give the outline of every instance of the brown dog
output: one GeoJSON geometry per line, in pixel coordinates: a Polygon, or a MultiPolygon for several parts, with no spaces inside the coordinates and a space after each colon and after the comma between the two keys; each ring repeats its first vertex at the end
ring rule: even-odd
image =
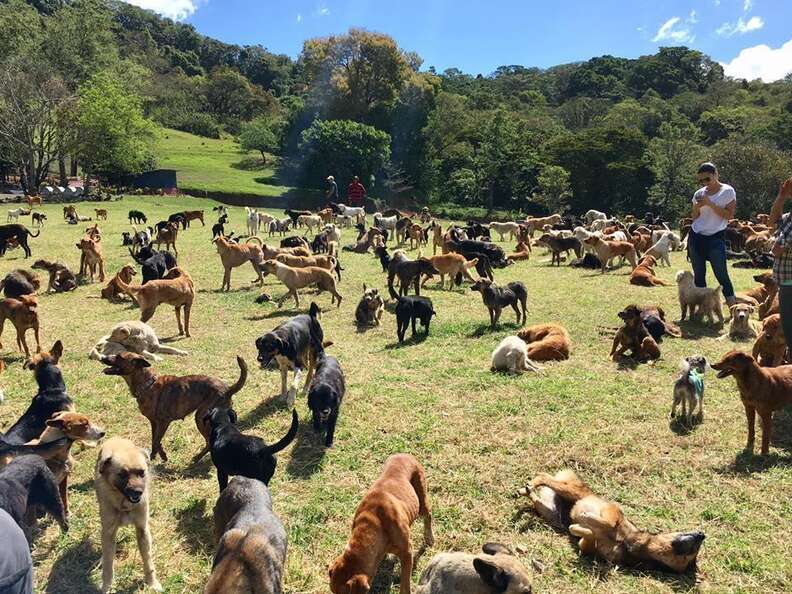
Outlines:
{"type": "MultiPolygon", "coordinates": [[[[449,289],[452,288],[455,282],[461,283],[463,277],[474,283],[476,279],[469,273],[469,269],[475,267],[478,262],[478,258],[468,261],[463,255],[455,253],[448,253],[450,254],[437,255],[425,258],[431,262],[440,275],[440,288],[444,288],[444,279],[447,274],[449,277],[449,289]]],[[[424,286],[431,276],[425,275],[420,287],[424,286]]]]}
{"type": "Polygon", "coordinates": [[[618,330],[614,338],[610,355],[611,361],[623,355],[628,351],[631,351],[631,356],[642,362],[660,358],[660,351],[656,342],[645,327],[641,318],[641,309],[634,305],[630,305],[617,315],[625,322],[623,326],[618,330]]]}
{"type": "MultiPolygon", "coordinates": [[[[30,353],[25,336],[27,330],[33,328],[37,347],[35,351],[40,352],[39,325],[39,320],[37,310],[37,300],[35,296],[29,295],[22,295],[19,299],[7,298],[0,300],[0,338],[2,335],[6,319],[10,319],[14,325],[17,333],[17,346],[29,359],[30,353]]],[[[0,344],[0,349],[2,349],[2,344],[0,344]]]]}
{"type": "Polygon", "coordinates": [[[559,324],[541,324],[524,328],[517,332],[517,336],[528,344],[528,357],[535,361],[554,361],[567,360],[570,354],[571,342],[568,331],[559,324]]]}
{"type": "Polygon", "coordinates": [[[765,301],[769,295],[777,286],[772,272],[768,271],[756,275],[752,278],[761,285],[745,292],[738,292],[735,296],[739,302],[743,302],[752,305],[757,306],[765,301]]]}
{"type": "MultiPolygon", "coordinates": [[[[237,382],[229,388],[223,381],[204,375],[190,375],[186,376],[158,375],[151,369],[151,364],[142,356],[128,351],[120,354],[102,357],[101,361],[107,366],[104,370],[105,374],[123,377],[136,400],[140,411],[150,422],[152,433],[151,459],[159,454],[163,461],[167,461],[167,456],[162,446],[162,440],[169,426],[173,421],[183,419],[191,413],[195,411],[195,424],[208,445],[209,429],[203,418],[215,407],[231,408],[231,397],[243,388],[247,377],[247,367],[245,361],[238,355],[237,360],[240,370],[240,376],[237,382]]],[[[201,457],[210,450],[207,444],[196,459],[201,457]]]]}
{"type": "Polygon", "coordinates": [[[423,516],[425,545],[430,546],[434,543],[431,509],[429,504],[424,469],[413,456],[406,454],[397,454],[388,458],[380,476],[363,498],[356,511],[352,527],[352,533],[344,551],[329,567],[330,589],[333,594],[364,594],[369,592],[372,580],[381,562],[387,553],[395,554],[399,558],[401,569],[400,594],[410,594],[413,563],[413,548],[411,542],[410,527],[419,516],[423,516]]]}
{"type": "Polygon", "coordinates": [[[281,296],[277,303],[281,308],[283,301],[292,295],[299,309],[299,301],[298,290],[315,284],[320,293],[327,290],[332,294],[331,303],[337,302],[340,308],[342,297],[336,289],[336,280],[330,272],[322,268],[310,266],[303,268],[293,268],[276,260],[265,260],[260,267],[264,274],[273,274],[288,288],[288,292],[281,296]]]}
{"type": "Polygon", "coordinates": [[[590,236],[582,242],[592,247],[601,263],[601,272],[604,274],[611,260],[616,257],[626,258],[630,263],[634,270],[636,266],[636,250],[632,243],[624,241],[605,241],[596,236],[590,236]]]}
{"type": "Polygon", "coordinates": [[[792,365],[787,365],[771,368],[762,368],[750,354],[735,350],[726,354],[720,362],[712,364],[712,368],[718,371],[717,378],[723,378],[734,375],[745,410],[748,428],[748,437],[746,448],[747,452],[753,452],[755,437],[755,416],[758,411],[762,427],[762,436],[761,455],[767,455],[772,434],[772,415],[774,411],[792,403],[792,365]]]}
{"type": "Polygon", "coordinates": [[[38,270],[46,270],[49,274],[47,292],[66,292],[76,289],[77,285],[76,277],[66,265],[60,262],[53,262],[43,259],[35,261],[31,268],[38,270]]]}
{"type": "Polygon", "coordinates": [[[127,285],[132,282],[132,277],[136,275],[137,273],[134,267],[129,265],[125,265],[110,281],[106,287],[101,290],[101,297],[110,301],[115,301],[123,297],[125,293],[118,284],[118,280],[120,280],[127,285]]]}
{"type": "Polygon", "coordinates": [[[655,276],[654,268],[656,264],[655,256],[647,255],[640,260],[630,276],[629,282],[634,285],[651,287],[660,286],[669,286],[669,284],[655,276]]]}
{"type": "Polygon", "coordinates": [[[224,275],[221,287],[221,291],[230,291],[230,284],[231,272],[233,268],[238,267],[248,262],[250,262],[257,274],[257,281],[260,285],[263,279],[259,265],[264,259],[263,251],[261,246],[249,243],[250,240],[255,238],[249,238],[246,243],[239,244],[229,241],[224,236],[218,236],[214,241],[224,269],[224,275]]]}
{"type": "Polygon", "coordinates": [[[101,242],[98,240],[92,239],[87,235],[76,244],[77,248],[81,250],[81,263],[79,277],[89,273],[92,282],[98,266],[99,278],[99,282],[104,282],[105,278],[104,265],[101,242]]]}
{"type": "Polygon", "coordinates": [[[567,529],[572,536],[579,539],[578,544],[580,551],[585,554],[597,554],[615,565],[638,565],[643,563],[658,564],[675,572],[684,572],[694,568],[699,550],[705,536],[702,532],[652,534],[639,529],[626,518],[622,509],[618,504],[599,497],[570,470],[562,470],[554,476],[542,472],[532,480],[528,488],[521,490],[520,494],[529,496],[534,509],[545,521],[559,528],[567,529]]]}
{"type": "Polygon", "coordinates": [[[205,226],[204,217],[204,210],[197,210],[195,211],[184,211],[183,214],[187,223],[193,220],[200,220],[203,226],[205,226]]]}
{"type": "Polygon", "coordinates": [[[176,242],[179,228],[177,223],[168,223],[167,225],[159,230],[156,237],[151,242],[156,245],[159,250],[161,244],[165,243],[165,249],[169,250],[172,245],[174,254],[178,256],[178,252],[176,246],[176,242]]]}
{"type": "Polygon", "coordinates": [[[787,348],[784,331],[781,322],[780,314],[774,314],[765,318],[762,323],[762,329],[753,346],[753,356],[762,367],[774,367],[788,363],[787,348]]]}
{"type": "Polygon", "coordinates": [[[105,209],[94,209],[95,213],[95,217],[97,221],[100,220],[107,220],[108,214],[107,210],[105,209]]]}
{"type": "Polygon", "coordinates": [[[164,278],[150,281],[144,285],[129,285],[117,278],[117,284],[123,291],[137,301],[141,310],[141,321],[146,322],[152,318],[158,306],[163,303],[174,306],[179,334],[190,337],[190,313],[195,294],[192,278],[186,271],[177,266],[169,270],[164,278]],[[182,326],[181,313],[182,307],[184,311],[184,327],[182,326]]]}

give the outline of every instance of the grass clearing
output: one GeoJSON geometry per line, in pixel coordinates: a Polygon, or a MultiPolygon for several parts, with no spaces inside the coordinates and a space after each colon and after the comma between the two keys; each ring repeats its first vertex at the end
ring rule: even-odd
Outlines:
{"type": "MultiPolygon", "coordinates": [[[[426,292],[438,312],[427,340],[396,344],[394,315],[386,313],[383,326],[359,334],[352,322],[363,283],[385,288],[385,278],[374,256],[343,253],[342,308],[330,307],[330,296],[305,294],[303,311],[314,298],[325,310],[322,324],[346,373],[348,388],[332,450],[325,451],[309,426],[305,396],[296,401],[302,425],[295,443],[282,453],[271,486],[275,510],[287,527],[290,545],[284,591],[296,594],[327,593],[326,567],[345,546],[354,510],[388,455],[402,450],[414,454],[426,467],[437,542],[420,560],[415,579],[434,553],[446,550],[477,551],[485,541],[500,541],[519,549],[527,567],[534,558],[546,567],[534,580],[536,592],[785,592],[792,580],[787,533],[792,529],[792,416],[788,410],[776,415],[774,441],[768,458],[744,456],[745,418],[733,379],[719,380],[706,373],[705,422],[688,433],[669,428],[672,385],[680,358],[698,352],[714,360],[732,347],[707,326],[682,326],[698,339],[667,339],[661,346],[663,358],[654,365],[618,365],[607,360],[611,339],[601,336],[596,326],[616,326],[616,312],[627,303],[659,303],[674,320],[679,316],[675,287],[650,289],[630,286],[624,268],[603,276],[596,271],[549,267],[537,250],[531,260],[496,272],[497,281],[523,280],[529,288],[529,324],[559,320],[569,329],[574,345],[570,361],[546,365],[544,373],[514,377],[489,373],[489,356],[496,343],[517,329],[511,310],[503,314],[501,328],[491,333],[481,297],[467,288],[439,291],[430,280],[426,292]],[[636,525],[653,530],[703,529],[706,535],[696,576],[634,572],[578,556],[575,549],[511,495],[538,472],[570,466],[601,495],[619,502],[636,525]]],[[[129,208],[141,209],[155,222],[178,210],[205,208],[208,226],[196,224],[178,236],[179,262],[193,276],[197,293],[192,315],[192,338],[174,343],[190,352],[187,358],[169,356],[155,367],[159,373],[205,373],[233,382],[239,374],[234,356],[242,354],[251,369],[247,384],[234,400],[242,429],[274,442],[286,432],[291,416],[279,399],[279,373],[256,368],[254,339],[294,313],[288,301],[280,312],[272,304],[256,305],[250,266],[234,269],[230,293],[218,293],[223,271],[211,242],[212,202],[196,198],[134,197],[105,204],[111,219],[100,224],[109,275],[131,260],[119,241],[129,208]]],[[[200,592],[209,574],[214,548],[211,517],[218,485],[210,460],[189,466],[202,441],[190,417],[171,425],[164,442],[170,462],[156,462],[151,508],[156,568],[167,592],[200,592]]],[[[66,347],[62,366],[67,386],[79,409],[114,434],[150,446],[149,426],[121,379],[101,375],[102,364],[87,360],[88,350],[114,323],[139,317],[137,308],[99,300],[99,282],[79,287],[75,293],[39,297],[43,348],[60,338],[66,347]]],[[[48,520],[34,547],[37,590],[61,594],[99,591],[100,526],[92,476],[97,450],[75,450],[77,462],[70,486],[71,530],[63,536],[48,520]]],[[[37,386],[14,347],[13,329],[6,325],[3,357],[10,366],[0,378],[8,399],[0,408],[0,425],[6,429],[26,407],[37,386]]],[[[40,237],[31,240],[34,257],[61,258],[76,270],[79,262],[75,244],[85,227],[64,224],[60,205],[46,205],[49,220],[40,237]]],[[[143,590],[143,574],[132,528],[120,530],[115,582],[118,593],[143,590]]],[[[172,337],[177,329],[172,308],[161,307],[150,322],[161,337],[172,337]]],[[[398,592],[398,567],[379,572],[375,593],[398,592]]],[[[0,274],[33,263],[16,250],[0,261],[0,274]]],[[[244,209],[232,208],[227,230],[244,231],[244,209]]],[[[732,271],[738,291],[753,286],[752,271],[732,271]]],[[[672,268],[659,268],[659,276],[670,281],[686,261],[676,252],[672,268]]],[[[274,278],[266,278],[266,291],[278,298],[285,290],[274,278]]],[[[81,202],[77,211],[86,215],[94,205],[81,202]]],[[[352,242],[353,232],[345,229],[341,243],[352,242]]],[[[421,544],[420,527],[415,527],[414,543],[421,544]]]]}

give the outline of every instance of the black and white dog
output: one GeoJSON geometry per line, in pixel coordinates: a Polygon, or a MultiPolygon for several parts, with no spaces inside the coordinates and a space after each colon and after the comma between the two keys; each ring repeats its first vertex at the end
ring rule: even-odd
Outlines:
{"type": "Polygon", "coordinates": [[[329,346],[324,340],[324,336],[320,321],[320,309],[316,303],[312,302],[308,314],[303,314],[293,317],[257,339],[255,344],[258,351],[258,360],[262,368],[266,369],[274,358],[282,375],[281,396],[286,398],[288,408],[294,407],[297,391],[304,369],[308,369],[304,388],[306,391],[312,379],[317,355],[322,346],[329,346]],[[288,371],[294,370],[294,378],[291,388],[287,387],[288,371]]]}
{"type": "Polygon", "coordinates": [[[340,406],[345,393],[345,378],[339,362],[335,357],[327,355],[323,348],[317,353],[316,370],[308,391],[308,405],[312,412],[312,420],[314,431],[319,432],[324,428],[326,429],[325,442],[325,447],[332,447],[335,429],[339,413],[340,406]]]}
{"type": "Polygon", "coordinates": [[[169,251],[159,251],[155,250],[149,245],[139,250],[136,255],[130,248],[130,254],[137,263],[141,265],[142,275],[142,285],[150,281],[163,278],[169,270],[177,265],[176,257],[169,251]]]}

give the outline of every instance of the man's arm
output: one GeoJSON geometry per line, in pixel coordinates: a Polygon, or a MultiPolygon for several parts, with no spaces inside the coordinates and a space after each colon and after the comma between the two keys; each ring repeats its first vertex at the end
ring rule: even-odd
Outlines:
{"type": "Polygon", "coordinates": [[[783,214],[783,209],[786,199],[792,196],[792,178],[789,178],[780,186],[778,194],[772,206],[770,213],[770,224],[774,226],[778,224],[783,214]]]}

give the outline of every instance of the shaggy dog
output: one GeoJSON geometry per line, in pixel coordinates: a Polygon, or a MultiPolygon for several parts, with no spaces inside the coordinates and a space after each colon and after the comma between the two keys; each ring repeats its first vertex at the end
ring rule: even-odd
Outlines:
{"type": "Polygon", "coordinates": [[[693,417],[693,413],[698,405],[698,412],[697,418],[699,422],[703,420],[703,408],[704,386],[703,376],[707,367],[707,361],[703,356],[697,355],[683,359],[680,368],[681,372],[674,384],[673,393],[673,401],[670,416],[673,420],[676,415],[677,408],[681,404],[683,418],[689,425],[693,417]]]}
{"type": "Polygon", "coordinates": [[[528,348],[525,342],[517,336],[507,336],[498,345],[491,354],[491,371],[506,371],[512,374],[521,374],[528,371],[538,371],[542,369],[529,359],[528,352],[528,348]]]}
{"type": "Polygon", "coordinates": [[[710,323],[714,322],[713,314],[718,317],[720,324],[724,322],[721,306],[721,287],[711,288],[695,287],[693,274],[689,271],[684,270],[677,272],[676,281],[678,288],[678,294],[681,311],[681,319],[685,320],[690,309],[690,319],[706,317],[710,323]]]}
{"type": "Polygon", "coordinates": [[[355,315],[356,324],[360,326],[379,326],[384,310],[384,301],[376,288],[368,289],[364,283],[363,288],[363,295],[356,308],[355,315]]]}
{"type": "Polygon", "coordinates": [[[523,328],[516,335],[527,344],[529,358],[536,361],[557,361],[569,359],[571,343],[568,331],[563,327],[557,324],[542,324],[523,328]]]}

